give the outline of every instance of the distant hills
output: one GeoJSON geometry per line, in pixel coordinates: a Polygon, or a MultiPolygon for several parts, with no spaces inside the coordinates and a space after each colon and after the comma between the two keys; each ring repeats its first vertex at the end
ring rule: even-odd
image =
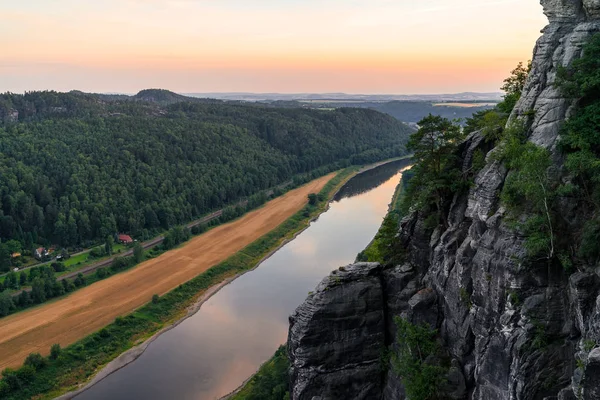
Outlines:
{"type": "MultiPolygon", "coordinates": [[[[469,92],[454,94],[430,95],[351,95],[340,93],[316,94],[264,94],[242,93],[210,93],[185,95],[162,89],[145,89],[134,95],[118,94],[94,94],[77,91],[61,94],[54,92],[44,92],[44,100],[34,105],[18,107],[5,102],[9,97],[0,98],[0,120],[29,119],[33,114],[71,116],[79,114],[85,109],[92,114],[97,111],[122,112],[118,104],[133,102],[147,104],[146,114],[163,113],[160,108],[179,103],[226,104],[250,104],[273,108],[296,108],[330,110],[342,108],[366,108],[376,110],[392,116],[401,121],[414,125],[429,113],[451,119],[465,119],[470,117],[473,113],[493,107],[500,97],[500,93],[473,93],[469,92]],[[113,107],[98,107],[99,103],[113,104],[113,107]]],[[[22,98],[17,103],[26,99],[22,98]]]]}
{"type": "Polygon", "coordinates": [[[502,93],[481,93],[467,92],[454,94],[424,95],[358,95],[339,93],[311,94],[287,94],[269,93],[265,94],[247,93],[218,93],[190,94],[184,95],[161,89],[146,89],[133,96],[119,96],[120,99],[127,98],[133,100],[142,101],[166,105],[182,102],[234,102],[238,103],[249,102],[280,108],[301,108],[324,109],[351,108],[364,108],[373,109],[390,115],[401,121],[412,124],[416,123],[429,114],[438,115],[451,119],[465,119],[471,117],[473,113],[490,108],[502,98],[502,93]]]}
{"type": "Polygon", "coordinates": [[[472,92],[467,92],[452,94],[424,94],[402,95],[390,95],[386,94],[376,95],[361,94],[329,93],[318,94],[312,93],[286,94],[276,93],[256,93],[233,92],[229,93],[188,93],[187,96],[203,98],[211,98],[225,100],[254,101],[281,101],[304,100],[354,100],[374,102],[403,101],[431,101],[435,102],[452,101],[501,101],[503,94],[499,92],[482,93],[472,92]]]}

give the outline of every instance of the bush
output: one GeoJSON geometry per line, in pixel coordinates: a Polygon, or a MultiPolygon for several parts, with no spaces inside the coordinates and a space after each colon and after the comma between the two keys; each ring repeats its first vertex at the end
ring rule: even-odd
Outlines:
{"type": "Polygon", "coordinates": [[[558,182],[552,175],[551,167],[552,163],[549,151],[543,148],[525,140],[525,128],[520,124],[515,124],[506,129],[502,142],[502,151],[497,154],[513,172],[507,177],[501,196],[502,201],[509,211],[509,220],[513,221],[515,228],[519,229],[525,236],[525,241],[524,245],[530,258],[542,257],[550,260],[557,255],[556,239],[556,220],[553,208],[557,196],[558,182]],[[521,219],[521,215],[529,215],[525,220],[521,219]]]}
{"type": "Polygon", "coordinates": [[[11,390],[11,388],[7,382],[3,380],[1,381],[0,382],[0,398],[1,398],[9,394],[11,390]]]}
{"type": "Polygon", "coordinates": [[[50,359],[55,360],[59,357],[62,351],[60,344],[54,344],[51,346],[50,353],[50,359]]]}
{"type": "Polygon", "coordinates": [[[135,264],[133,257],[118,257],[113,260],[111,267],[110,267],[112,271],[117,272],[127,268],[135,264]]]}
{"type": "Polygon", "coordinates": [[[96,247],[92,249],[89,254],[91,258],[100,258],[105,256],[106,254],[104,247],[96,247]]]}
{"type": "Polygon", "coordinates": [[[0,294],[0,317],[8,315],[14,311],[15,309],[15,305],[12,296],[5,292],[1,293],[0,294]]]}
{"type": "Polygon", "coordinates": [[[84,276],[82,275],[84,274],[79,273],[74,281],[74,285],[77,287],[81,287],[86,285],[86,281],[84,276]]]}
{"type": "Polygon", "coordinates": [[[194,235],[198,235],[203,233],[207,230],[207,226],[203,223],[201,223],[197,225],[193,227],[192,226],[191,233],[194,235]]]}
{"type": "Polygon", "coordinates": [[[66,270],[66,268],[64,264],[60,262],[55,262],[51,264],[51,266],[54,270],[56,272],[62,272],[66,270]]]}
{"type": "Polygon", "coordinates": [[[163,249],[167,250],[175,247],[180,244],[190,239],[191,233],[189,229],[179,226],[177,226],[168,231],[163,241],[163,249]]]}
{"type": "Polygon", "coordinates": [[[24,362],[24,365],[33,367],[36,371],[42,369],[47,364],[47,360],[38,353],[32,353],[27,356],[27,357],[24,362]]]}
{"type": "Polygon", "coordinates": [[[244,387],[237,393],[232,396],[231,400],[289,400],[289,373],[290,363],[287,356],[287,350],[285,346],[281,346],[276,352],[272,359],[266,362],[244,387]]]}
{"type": "Polygon", "coordinates": [[[8,368],[6,368],[6,369],[2,371],[2,378],[3,376],[2,382],[5,382],[8,387],[10,391],[14,391],[20,389],[22,385],[22,383],[17,374],[17,372],[12,369],[8,368]]]}
{"type": "Polygon", "coordinates": [[[100,268],[96,270],[96,276],[99,280],[103,279],[107,276],[107,272],[105,268],[100,268]]]}
{"type": "Polygon", "coordinates": [[[159,302],[160,298],[158,294],[154,294],[152,297],[152,302],[153,304],[157,304],[159,302]]]}
{"type": "Polygon", "coordinates": [[[318,200],[318,195],[314,193],[312,193],[308,195],[309,203],[309,205],[314,206],[317,204],[318,204],[319,198],[318,200]]]}
{"type": "Polygon", "coordinates": [[[407,397],[413,400],[432,400],[437,398],[441,387],[444,382],[447,371],[439,365],[439,358],[441,347],[437,341],[437,332],[426,325],[415,325],[404,319],[397,317],[395,321],[398,329],[397,337],[398,351],[392,355],[392,365],[394,370],[402,379],[406,392],[407,397]]]}

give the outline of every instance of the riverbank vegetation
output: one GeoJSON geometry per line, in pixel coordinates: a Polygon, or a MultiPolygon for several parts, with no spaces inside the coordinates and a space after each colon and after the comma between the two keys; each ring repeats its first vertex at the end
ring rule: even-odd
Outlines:
{"type": "Polygon", "coordinates": [[[286,346],[281,346],[270,360],[263,364],[259,370],[244,386],[240,391],[231,396],[229,400],[290,400],[289,385],[290,378],[289,375],[290,364],[286,346]]]}
{"type": "Polygon", "coordinates": [[[397,237],[400,221],[404,215],[402,211],[402,203],[411,178],[413,174],[412,170],[407,170],[403,172],[401,180],[397,186],[387,215],[385,216],[381,226],[372,242],[368,245],[366,249],[359,253],[356,260],[358,262],[378,262],[382,264],[390,264],[398,261],[402,253],[398,245],[397,237]]]}
{"type": "Polygon", "coordinates": [[[40,368],[34,371],[28,365],[16,370],[8,369],[3,372],[3,378],[0,382],[0,397],[8,399],[39,398],[51,398],[87,380],[107,363],[125,351],[138,344],[185,315],[189,306],[193,304],[200,294],[212,286],[228,278],[252,269],[267,255],[282,243],[304,228],[309,221],[323,211],[327,205],[326,201],[344,182],[356,172],[357,167],[349,167],[339,173],[327,183],[318,195],[318,204],[309,205],[272,231],[223,262],[127,316],[117,318],[114,323],[62,350],[56,358],[48,357],[40,368]]]}
{"type": "Polygon", "coordinates": [[[4,94],[0,98],[0,272],[12,267],[8,240],[19,241],[24,252],[30,252],[34,246],[55,244],[64,247],[87,247],[101,243],[116,232],[126,232],[143,239],[239,201],[252,195],[323,167],[339,169],[354,164],[363,164],[405,154],[404,145],[411,130],[393,118],[371,110],[341,109],[325,113],[316,110],[286,109],[210,101],[185,101],[165,106],[140,100],[124,101],[80,93],[30,92],[24,95],[4,94]]]}

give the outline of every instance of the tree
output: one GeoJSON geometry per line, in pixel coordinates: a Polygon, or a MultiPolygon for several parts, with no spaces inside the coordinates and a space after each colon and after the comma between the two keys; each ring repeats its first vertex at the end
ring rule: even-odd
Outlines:
{"type": "Polygon", "coordinates": [[[313,193],[312,193],[308,195],[309,205],[314,206],[317,204],[318,204],[318,198],[317,194],[313,193]]]}
{"type": "Polygon", "coordinates": [[[440,346],[436,338],[437,332],[426,325],[416,325],[398,316],[395,321],[397,328],[397,341],[398,345],[397,352],[392,355],[392,365],[394,370],[402,380],[408,398],[412,400],[435,400],[443,383],[446,370],[439,366],[439,358],[440,346]]]}
{"type": "Polygon", "coordinates": [[[459,189],[462,182],[460,167],[457,163],[458,159],[456,155],[459,143],[464,138],[460,127],[447,119],[437,116],[430,115],[419,122],[420,129],[411,136],[407,147],[414,153],[413,157],[415,161],[414,176],[410,181],[407,196],[405,196],[403,208],[406,212],[412,203],[419,209],[427,209],[432,206],[435,208],[435,222],[440,222],[443,212],[444,205],[455,191],[459,189]]]}
{"type": "Polygon", "coordinates": [[[64,293],[68,293],[72,291],[73,290],[72,286],[67,279],[64,279],[60,282],[62,282],[63,290],[64,288],[64,293]]]}
{"type": "Polygon", "coordinates": [[[50,359],[55,360],[59,357],[62,351],[60,344],[54,344],[51,346],[50,353],[50,359]]]}
{"type": "Polygon", "coordinates": [[[24,363],[25,366],[29,366],[33,367],[36,371],[41,369],[46,366],[47,362],[45,358],[38,353],[30,353],[25,360],[24,363]]]}
{"type": "Polygon", "coordinates": [[[490,140],[496,140],[500,138],[509,116],[520,98],[528,76],[532,67],[530,60],[525,67],[521,61],[512,72],[510,76],[504,80],[504,84],[501,88],[505,93],[503,100],[493,110],[483,110],[474,114],[474,115],[466,120],[465,132],[470,133],[476,131],[481,130],[483,135],[490,140]]]}
{"type": "Polygon", "coordinates": [[[86,285],[86,281],[84,276],[82,275],[84,274],[79,273],[74,281],[74,285],[77,287],[81,287],[86,285]]]}
{"type": "Polygon", "coordinates": [[[516,68],[512,70],[510,76],[504,80],[504,84],[501,88],[508,96],[515,95],[520,95],[523,90],[528,76],[531,70],[532,66],[531,61],[528,61],[527,66],[523,65],[523,62],[519,62],[516,68]]]}
{"type": "Polygon", "coordinates": [[[144,258],[144,250],[142,246],[139,242],[134,243],[133,253],[133,257],[136,264],[141,262],[144,258]]]}
{"type": "Polygon", "coordinates": [[[502,102],[497,107],[502,113],[510,114],[510,113],[520,98],[530,71],[532,66],[530,60],[525,67],[521,61],[517,67],[513,70],[508,78],[504,80],[504,85],[500,88],[506,93],[502,102]]]}
{"type": "Polygon", "coordinates": [[[63,248],[61,251],[61,256],[62,260],[67,260],[71,257],[70,256],[68,252],[67,249],[63,248]]]}
{"type": "Polygon", "coordinates": [[[51,266],[54,270],[56,272],[62,272],[66,270],[66,269],[65,265],[61,262],[55,262],[51,264],[51,266]]]}
{"type": "Polygon", "coordinates": [[[0,242],[0,272],[6,272],[10,270],[11,262],[11,254],[9,250],[5,244],[0,242]]]}
{"type": "Polygon", "coordinates": [[[27,283],[27,275],[25,271],[21,271],[19,275],[19,282],[20,286],[25,286],[27,283]]]}
{"type": "Polygon", "coordinates": [[[24,308],[30,305],[31,304],[30,293],[25,290],[20,293],[20,294],[17,299],[17,303],[19,307],[24,308]]]}
{"type": "Polygon", "coordinates": [[[17,275],[14,271],[12,271],[6,276],[5,280],[4,285],[6,289],[18,289],[19,287],[19,279],[17,275]]]}
{"type": "Polygon", "coordinates": [[[112,236],[108,236],[105,242],[105,253],[108,255],[112,255],[113,251],[114,240],[112,236]]]}
{"type": "Polygon", "coordinates": [[[43,303],[46,299],[46,292],[45,283],[43,279],[41,278],[35,278],[32,283],[31,297],[33,301],[33,302],[38,304],[43,303]]]}
{"type": "Polygon", "coordinates": [[[1,293],[0,294],[0,316],[4,316],[8,315],[14,311],[15,307],[15,305],[12,299],[12,296],[5,292],[1,293]]]}
{"type": "Polygon", "coordinates": [[[7,249],[11,254],[14,253],[20,253],[22,250],[22,246],[20,242],[16,240],[10,240],[5,243],[7,249]]]}
{"type": "Polygon", "coordinates": [[[107,272],[105,268],[98,268],[96,271],[96,275],[97,279],[101,280],[105,278],[107,276],[107,272]]]}

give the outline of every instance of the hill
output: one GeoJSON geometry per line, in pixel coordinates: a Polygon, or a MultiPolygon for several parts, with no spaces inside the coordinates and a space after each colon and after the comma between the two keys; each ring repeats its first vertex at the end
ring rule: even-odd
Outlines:
{"type": "Polygon", "coordinates": [[[203,101],[203,99],[188,97],[166,90],[162,89],[147,89],[141,91],[131,98],[138,101],[142,101],[166,105],[181,102],[196,102],[203,101]]]}
{"type": "MultiPolygon", "coordinates": [[[[150,98],[163,103],[179,98],[163,91],[142,92],[137,100],[106,100],[96,95],[79,93],[33,92],[23,95],[7,94],[0,96],[0,192],[0,241],[15,239],[27,250],[37,244],[44,245],[79,246],[101,241],[114,232],[127,232],[142,237],[183,222],[299,176],[315,176],[354,163],[359,164],[405,154],[404,146],[411,129],[390,117],[372,110],[356,109],[340,109],[333,111],[270,108],[210,101],[180,102],[166,106],[144,100],[150,98]]],[[[8,268],[5,260],[0,269],[8,268]]]]}

